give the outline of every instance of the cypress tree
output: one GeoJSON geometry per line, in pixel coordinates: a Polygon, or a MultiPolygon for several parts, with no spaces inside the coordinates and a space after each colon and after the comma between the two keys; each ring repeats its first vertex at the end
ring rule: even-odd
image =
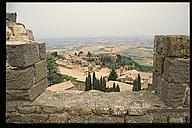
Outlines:
{"type": "Polygon", "coordinates": [[[96,89],[96,79],[95,72],[93,72],[93,89],[97,90],[96,89]]]}
{"type": "Polygon", "coordinates": [[[110,87],[109,90],[109,92],[113,92],[113,87],[110,87]]]}
{"type": "Polygon", "coordinates": [[[101,75],[100,82],[100,90],[103,91],[104,91],[103,88],[103,79],[101,75]]]}
{"type": "Polygon", "coordinates": [[[132,91],[137,91],[138,86],[137,88],[138,85],[138,82],[137,77],[133,82],[133,86],[132,91]]]}
{"type": "Polygon", "coordinates": [[[112,69],[112,71],[110,73],[108,80],[114,80],[114,82],[117,78],[118,77],[116,72],[115,69],[112,69]]]}
{"type": "Polygon", "coordinates": [[[99,84],[97,78],[95,81],[95,90],[99,90],[99,84]]]}
{"type": "Polygon", "coordinates": [[[118,84],[117,87],[117,92],[120,92],[120,88],[118,84]]]}
{"type": "Polygon", "coordinates": [[[91,78],[90,71],[88,74],[87,82],[88,80],[87,87],[88,85],[88,90],[92,90],[91,78]]]}
{"type": "Polygon", "coordinates": [[[88,81],[87,80],[87,76],[86,78],[85,87],[85,91],[88,91],[88,87],[87,83],[88,81]]]}
{"type": "Polygon", "coordinates": [[[103,89],[102,89],[105,93],[106,87],[106,81],[104,77],[103,80],[103,86],[102,84],[103,89]]]}
{"type": "Polygon", "coordinates": [[[135,79],[133,83],[133,87],[132,91],[140,91],[141,89],[141,79],[140,74],[138,74],[138,78],[135,79]]]}
{"type": "Polygon", "coordinates": [[[139,73],[138,76],[138,89],[136,90],[140,91],[141,89],[141,78],[139,73]]]}
{"type": "Polygon", "coordinates": [[[107,87],[105,91],[108,92],[109,92],[109,87],[107,87]]]}
{"type": "Polygon", "coordinates": [[[115,85],[115,81],[113,84],[112,91],[115,92],[116,86],[115,85]]]}

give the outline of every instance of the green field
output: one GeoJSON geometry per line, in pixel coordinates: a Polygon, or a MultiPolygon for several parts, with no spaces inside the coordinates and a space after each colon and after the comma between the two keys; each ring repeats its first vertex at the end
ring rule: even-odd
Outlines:
{"type": "Polygon", "coordinates": [[[153,62],[153,49],[149,47],[150,48],[146,47],[145,48],[137,47],[133,47],[135,48],[130,48],[122,51],[120,52],[119,53],[124,56],[131,57],[132,59],[133,60],[137,62],[142,65],[152,66],[153,65],[152,60],[153,62]]]}

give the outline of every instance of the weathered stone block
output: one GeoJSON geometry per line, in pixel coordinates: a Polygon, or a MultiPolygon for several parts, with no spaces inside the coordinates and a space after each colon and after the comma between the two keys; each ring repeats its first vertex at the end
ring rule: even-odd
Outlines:
{"type": "Polygon", "coordinates": [[[12,112],[16,111],[16,104],[12,104],[12,102],[8,101],[6,101],[6,112],[12,112]]]}
{"type": "MultiPolygon", "coordinates": [[[[43,103],[47,102],[48,99],[53,96],[53,92],[46,90],[42,93],[42,94],[35,99],[36,100],[32,102],[37,105],[41,104],[45,104],[43,103]]],[[[57,104],[56,103],[56,105],[57,105],[57,104]]]]}
{"type": "Polygon", "coordinates": [[[162,98],[166,97],[166,92],[168,91],[165,91],[167,85],[168,84],[164,82],[167,82],[162,78],[159,76],[156,77],[158,78],[155,78],[154,82],[155,86],[154,84],[155,88],[154,86],[155,92],[156,94],[162,98]]]}
{"type": "Polygon", "coordinates": [[[43,123],[47,121],[48,119],[48,114],[37,114],[33,113],[33,115],[32,113],[29,119],[30,119],[30,122],[35,123],[43,123]]]}
{"type": "Polygon", "coordinates": [[[134,101],[130,103],[129,106],[128,111],[128,115],[144,115],[145,114],[145,110],[144,110],[142,101],[134,101]]]}
{"type": "Polygon", "coordinates": [[[46,48],[45,43],[42,43],[38,42],[39,54],[41,60],[46,59],[46,48]]]}
{"type": "Polygon", "coordinates": [[[8,40],[12,34],[12,31],[10,30],[11,29],[6,26],[6,40],[8,40]]]}
{"type": "Polygon", "coordinates": [[[47,78],[44,79],[37,83],[33,86],[30,88],[29,93],[30,100],[32,101],[38,96],[46,89],[48,85],[47,82],[47,78]]]}
{"type": "Polygon", "coordinates": [[[126,123],[152,123],[153,121],[153,115],[151,114],[147,114],[149,115],[137,116],[127,116],[125,117],[126,123]]]}
{"type": "Polygon", "coordinates": [[[29,95],[27,91],[28,90],[6,90],[6,101],[9,101],[14,100],[12,101],[17,100],[28,100],[29,99],[29,95]]]}
{"type": "Polygon", "coordinates": [[[7,27],[11,29],[12,29],[15,23],[13,21],[7,20],[6,21],[6,27],[7,27]]]}
{"type": "Polygon", "coordinates": [[[28,101],[24,101],[20,100],[21,101],[6,101],[6,112],[13,112],[17,110],[18,106],[21,106],[28,103],[28,101]]]}
{"type": "Polygon", "coordinates": [[[73,115],[75,116],[68,116],[68,123],[86,123],[86,119],[82,116],[77,116],[73,115]]]}
{"type": "Polygon", "coordinates": [[[124,108],[117,107],[113,107],[110,111],[110,114],[114,116],[123,116],[127,114],[128,112],[128,110],[124,108]]]}
{"type": "Polygon", "coordinates": [[[88,123],[124,123],[124,118],[122,117],[117,117],[103,116],[92,116],[88,118],[88,123]]]}
{"type": "Polygon", "coordinates": [[[183,42],[184,47],[183,45],[184,49],[183,51],[184,59],[186,57],[190,57],[190,39],[188,37],[187,41],[183,42]]]}
{"type": "Polygon", "coordinates": [[[36,106],[26,105],[28,106],[25,105],[23,106],[19,106],[18,108],[18,112],[23,114],[36,113],[42,113],[42,110],[40,106],[36,106]]]}
{"type": "Polygon", "coordinates": [[[6,42],[6,50],[8,57],[8,62],[10,66],[17,67],[23,67],[21,68],[26,67],[32,65],[39,61],[38,46],[36,43],[30,43],[26,44],[25,42],[20,42],[8,41],[10,42],[6,42]]]}
{"type": "Polygon", "coordinates": [[[190,38],[189,36],[181,35],[169,35],[165,36],[155,36],[154,45],[155,43],[154,51],[159,54],[171,57],[185,57],[183,56],[189,57],[189,50],[190,38]]]}
{"type": "Polygon", "coordinates": [[[189,49],[190,49],[189,45],[190,43],[189,36],[179,35],[181,36],[175,36],[169,37],[170,39],[169,45],[168,50],[169,48],[167,56],[180,57],[188,56],[189,58],[189,52],[190,54],[189,49]]]}
{"type": "Polygon", "coordinates": [[[59,106],[43,106],[43,112],[46,113],[52,114],[55,113],[62,113],[64,110],[64,108],[59,106]]]}
{"type": "Polygon", "coordinates": [[[171,114],[169,117],[169,123],[184,123],[185,118],[184,118],[182,114],[171,114]]]}
{"type": "Polygon", "coordinates": [[[38,96],[46,89],[47,85],[47,78],[34,85],[28,90],[6,90],[6,99],[9,100],[28,100],[32,101],[38,96]]]}
{"type": "Polygon", "coordinates": [[[15,11],[14,13],[6,13],[6,19],[10,20],[11,21],[16,22],[17,15],[15,11]]]}
{"type": "Polygon", "coordinates": [[[154,41],[154,51],[158,54],[163,55],[167,55],[169,43],[170,41],[169,42],[169,37],[167,36],[155,36],[154,41]]]}
{"type": "Polygon", "coordinates": [[[9,116],[9,121],[12,123],[30,123],[30,115],[28,115],[20,114],[16,112],[12,112],[9,116]]]}
{"type": "Polygon", "coordinates": [[[183,102],[184,106],[188,107],[186,106],[190,106],[190,90],[189,85],[185,85],[187,86],[185,90],[185,93],[183,101],[185,102],[183,102]]]}
{"type": "Polygon", "coordinates": [[[190,111],[185,118],[186,118],[185,122],[186,120],[186,123],[190,123],[190,111]]]}
{"type": "Polygon", "coordinates": [[[186,86],[182,84],[179,84],[169,83],[163,79],[161,79],[162,84],[161,82],[162,87],[161,90],[162,94],[160,96],[162,100],[163,100],[166,105],[173,107],[181,106],[183,103],[184,96],[185,94],[185,90],[186,86]]]}
{"type": "Polygon", "coordinates": [[[190,60],[188,59],[174,58],[174,59],[166,57],[164,63],[164,69],[163,78],[169,82],[176,83],[186,83],[190,82],[190,60]]]}
{"type": "Polygon", "coordinates": [[[101,123],[124,123],[124,118],[122,117],[111,117],[107,116],[109,117],[105,117],[104,121],[101,123]]]}
{"type": "Polygon", "coordinates": [[[89,107],[78,107],[80,108],[76,107],[73,107],[67,110],[69,115],[92,115],[93,113],[92,114],[92,109],[89,107]]]}
{"type": "Polygon", "coordinates": [[[35,41],[34,40],[33,32],[31,30],[27,29],[26,31],[28,38],[29,36],[29,40],[35,41]]]}
{"type": "Polygon", "coordinates": [[[13,27],[12,31],[13,29],[13,35],[17,37],[22,36],[27,36],[27,32],[24,25],[22,24],[20,24],[16,23],[13,27]]]}
{"type": "Polygon", "coordinates": [[[153,58],[154,56],[153,67],[155,70],[156,71],[161,74],[160,75],[162,74],[164,59],[164,56],[163,56],[159,54],[154,54],[153,58]]]}
{"type": "Polygon", "coordinates": [[[93,113],[97,115],[109,115],[110,113],[110,109],[107,107],[97,107],[93,109],[93,113]]]}
{"type": "Polygon", "coordinates": [[[164,113],[153,113],[153,123],[168,123],[168,115],[164,113]]]}
{"type": "Polygon", "coordinates": [[[68,121],[68,115],[65,111],[65,113],[59,114],[50,114],[49,116],[49,120],[48,118],[47,122],[52,123],[67,123],[68,121]]]}
{"type": "Polygon", "coordinates": [[[35,82],[38,82],[43,79],[47,77],[47,64],[46,60],[44,60],[37,62],[35,65],[35,82]]]}
{"type": "Polygon", "coordinates": [[[34,114],[36,113],[30,114],[22,114],[15,112],[14,112],[10,114],[9,117],[10,122],[19,123],[42,123],[46,122],[47,118],[48,120],[48,115],[46,114],[34,114]]]}
{"type": "Polygon", "coordinates": [[[6,71],[6,89],[10,90],[12,89],[16,90],[25,89],[29,89],[34,83],[35,85],[35,74],[34,67],[28,67],[30,68],[22,69],[18,69],[14,70],[8,69],[6,71]]]}
{"type": "Polygon", "coordinates": [[[160,74],[155,71],[153,73],[152,86],[153,90],[154,89],[156,93],[159,92],[157,89],[159,86],[158,87],[160,80],[160,74]],[[156,92],[156,90],[157,90],[157,91],[156,92]]]}
{"type": "Polygon", "coordinates": [[[9,41],[25,41],[29,42],[29,38],[25,35],[23,36],[15,36],[11,35],[9,38],[9,41]]]}

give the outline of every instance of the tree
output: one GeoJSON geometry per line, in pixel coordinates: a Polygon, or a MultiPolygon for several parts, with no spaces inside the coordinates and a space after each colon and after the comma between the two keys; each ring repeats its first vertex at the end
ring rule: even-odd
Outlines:
{"type": "Polygon", "coordinates": [[[96,87],[96,90],[99,90],[99,80],[97,78],[95,83],[96,87]]]}
{"type": "Polygon", "coordinates": [[[83,55],[83,51],[80,51],[78,54],[79,57],[82,53],[83,55]]]}
{"type": "Polygon", "coordinates": [[[138,78],[135,79],[133,83],[133,87],[132,91],[140,91],[141,89],[141,79],[140,74],[138,74],[138,78]]]}
{"type": "Polygon", "coordinates": [[[88,90],[92,90],[92,89],[91,76],[89,71],[88,75],[88,79],[87,77],[88,84],[87,82],[88,86],[87,84],[88,87],[88,90]]]}
{"type": "Polygon", "coordinates": [[[101,75],[100,82],[100,91],[104,91],[103,88],[103,79],[101,75]]]}
{"type": "Polygon", "coordinates": [[[116,72],[115,69],[111,69],[113,70],[111,71],[109,76],[108,81],[111,80],[112,80],[116,81],[117,77],[118,77],[116,72]]]}
{"type": "Polygon", "coordinates": [[[85,87],[85,91],[88,91],[89,90],[88,83],[88,78],[86,77],[85,87]]]}
{"type": "Polygon", "coordinates": [[[141,89],[141,78],[139,73],[138,75],[138,91],[142,90],[141,89]]]}
{"type": "Polygon", "coordinates": [[[102,91],[104,91],[105,93],[106,87],[106,82],[105,78],[103,78],[102,83],[102,91]]]}
{"type": "Polygon", "coordinates": [[[108,86],[105,90],[105,92],[109,92],[109,88],[108,86]]]}
{"type": "Polygon", "coordinates": [[[117,92],[120,92],[120,88],[118,84],[117,87],[117,92]]]}
{"type": "Polygon", "coordinates": [[[87,57],[91,58],[92,56],[91,52],[89,50],[86,56],[87,57]]]}
{"type": "Polygon", "coordinates": [[[137,77],[133,82],[133,86],[132,91],[137,91],[137,87],[138,83],[137,77]]]}
{"type": "Polygon", "coordinates": [[[50,81],[50,85],[62,82],[64,81],[64,76],[63,75],[59,73],[58,69],[58,65],[56,64],[56,60],[57,60],[54,56],[50,55],[49,55],[46,60],[47,62],[48,75],[47,73],[48,76],[47,76],[49,83],[50,81]]]}
{"type": "Polygon", "coordinates": [[[115,82],[113,84],[113,88],[112,89],[114,93],[116,89],[115,82]]]}
{"type": "Polygon", "coordinates": [[[93,79],[92,77],[93,81],[93,89],[96,89],[96,79],[95,72],[93,72],[93,79]]]}

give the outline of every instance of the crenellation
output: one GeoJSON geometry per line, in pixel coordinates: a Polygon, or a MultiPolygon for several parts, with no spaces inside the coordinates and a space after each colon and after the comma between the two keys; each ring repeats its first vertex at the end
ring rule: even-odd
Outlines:
{"type": "Polygon", "coordinates": [[[6,20],[7,20],[11,21],[16,22],[17,14],[16,12],[12,13],[6,13],[6,20]]]}
{"type": "Polygon", "coordinates": [[[155,48],[154,48],[156,52],[154,55],[154,65],[153,65],[155,70],[153,73],[153,87],[155,90],[157,95],[159,95],[162,100],[166,103],[166,105],[173,107],[176,107],[184,105],[185,98],[183,97],[188,97],[190,96],[185,96],[186,91],[185,93],[186,86],[183,86],[183,84],[190,83],[190,62],[190,58],[189,50],[190,40],[189,36],[181,35],[170,35],[166,36],[155,36],[155,48]]]}

